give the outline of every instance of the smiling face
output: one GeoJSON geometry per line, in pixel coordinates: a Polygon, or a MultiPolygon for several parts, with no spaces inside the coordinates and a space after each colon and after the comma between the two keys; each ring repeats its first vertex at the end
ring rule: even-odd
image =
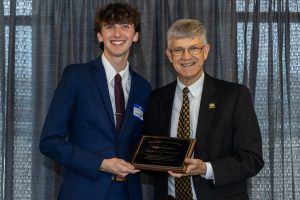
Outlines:
{"type": "Polygon", "coordinates": [[[139,33],[135,32],[134,25],[132,24],[110,24],[104,23],[101,28],[101,32],[97,32],[97,38],[100,44],[102,41],[104,45],[104,53],[105,57],[109,60],[116,58],[123,58],[127,60],[129,53],[130,48],[133,42],[137,42],[138,40],[139,33]]]}
{"type": "Polygon", "coordinates": [[[206,45],[201,41],[201,37],[196,36],[192,38],[172,38],[170,41],[170,46],[166,51],[167,55],[175,70],[179,79],[185,86],[189,86],[198,80],[201,76],[203,72],[203,66],[206,59],[207,59],[210,47],[207,43],[206,45]],[[174,51],[179,49],[185,49],[182,55],[175,55],[174,51]],[[200,49],[199,53],[196,54],[192,54],[188,51],[192,51],[195,47],[200,49]]]}

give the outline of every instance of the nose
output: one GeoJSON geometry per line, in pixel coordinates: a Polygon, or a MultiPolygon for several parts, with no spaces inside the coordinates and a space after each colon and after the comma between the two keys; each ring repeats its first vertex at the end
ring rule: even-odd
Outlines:
{"type": "Polygon", "coordinates": [[[191,58],[191,55],[188,49],[185,49],[183,54],[182,57],[183,59],[187,59],[186,60],[191,58]]]}
{"type": "Polygon", "coordinates": [[[117,37],[121,36],[120,35],[120,31],[121,31],[119,27],[116,27],[114,32],[114,36],[117,37]]]}

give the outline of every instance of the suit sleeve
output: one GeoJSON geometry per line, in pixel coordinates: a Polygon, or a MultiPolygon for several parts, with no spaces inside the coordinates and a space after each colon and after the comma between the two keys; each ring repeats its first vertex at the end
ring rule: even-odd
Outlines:
{"type": "Polygon", "coordinates": [[[70,143],[67,138],[68,132],[68,125],[71,119],[76,103],[77,78],[75,73],[71,66],[67,66],[64,71],[62,78],[56,90],[50,106],[48,112],[41,135],[40,142],[40,150],[43,154],[52,159],[69,168],[93,179],[97,178],[99,174],[99,167],[102,162],[103,158],[91,152],[89,152],[81,148],[70,143]]]}
{"type": "Polygon", "coordinates": [[[216,187],[227,185],[241,181],[253,176],[257,174],[262,168],[264,164],[262,153],[262,143],[260,131],[256,116],[249,91],[246,87],[241,87],[234,108],[235,108],[233,118],[233,131],[232,135],[233,143],[232,155],[222,157],[212,161],[211,162],[213,168],[216,187]]]}

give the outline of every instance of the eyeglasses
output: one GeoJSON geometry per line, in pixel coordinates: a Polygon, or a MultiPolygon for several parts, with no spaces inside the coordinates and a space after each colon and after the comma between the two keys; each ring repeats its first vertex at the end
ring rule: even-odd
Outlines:
{"type": "Polygon", "coordinates": [[[171,53],[175,56],[182,56],[185,52],[187,50],[188,51],[190,55],[196,55],[200,54],[202,50],[206,45],[206,44],[201,47],[193,46],[192,46],[188,48],[187,49],[181,48],[169,49],[171,53]]]}

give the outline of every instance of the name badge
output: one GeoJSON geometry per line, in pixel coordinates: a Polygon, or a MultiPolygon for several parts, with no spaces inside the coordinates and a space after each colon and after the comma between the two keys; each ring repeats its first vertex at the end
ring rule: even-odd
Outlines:
{"type": "Polygon", "coordinates": [[[134,104],[133,113],[133,115],[139,119],[139,120],[143,121],[143,112],[144,112],[142,107],[140,105],[136,104],[134,104]]]}

